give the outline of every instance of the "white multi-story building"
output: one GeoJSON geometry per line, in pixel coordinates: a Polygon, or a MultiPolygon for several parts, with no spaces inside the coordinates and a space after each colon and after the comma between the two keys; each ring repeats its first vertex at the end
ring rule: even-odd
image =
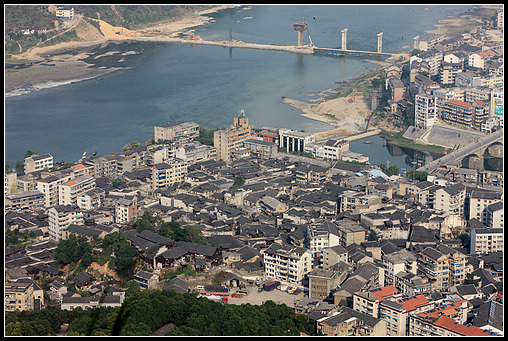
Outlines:
{"type": "Polygon", "coordinates": [[[87,191],[96,187],[96,179],[89,175],[87,175],[80,177],[76,178],[62,184],[58,185],[58,191],[59,205],[77,205],[77,199],[78,195],[87,192],[87,191]]]}
{"type": "Polygon", "coordinates": [[[337,226],[332,222],[325,220],[321,221],[312,223],[307,226],[307,239],[308,247],[312,254],[314,258],[322,258],[322,253],[324,248],[340,245],[340,241],[339,234],[337,226]]]}
{"type": "Polygon", "coordinates": [[[53,168],[53,157],[47,153],[37,154],[31,156],[24,159],[24,170],[25,174],[45,169],[49,169],[53,168]]]}
{"type": "Polygon", "coordinates": [[[152,190],[166,188],[177,182],[183,182],[187,173],[187,164],[185,161],[178,159],[172,159],[166,162],[154,164],[152,167],[152,190]]]}
{"type": "Polygon", "coordinates": [[[434,209],[445,213],[445,215],[457,215],[462,216],[464,209],[464,204],[466,193],[466,187],[462,183],[458,183],[449,187],[441,188],[436,190],[435,194],[434,209]]]}
{"type": "Polygon", "coordinates": [[[265,276],[286,283],[296,285],[301,285],[301,282],[305,275],[312,270],[312,254],[308,249],[296,246],[283,245],[276,243],[272,243],[263,253],[265,272],[265,276]]]}
{"type": "Polygon", "coordinates": [[[419,128],[426,129],[430,128],[435,124],[437,116],[436,111],[436,104],[435,97],[425,94],[415,94],[415,126],[419,128]]]}
{"type": "Polygon", "coordinates": [[[487,220],[485,225],[489,227],[490,228],[504,228],[504,209],[503,211],[504,202],[501,201],[490,205],[487,208],[487,220]]]}
{"type": "Polygon", "coordinates": [[[503,250],[503,228],[472,228],[471,231],[471,235],[470,252],[473,253],[482,254],[499,251],[503,250]]]}
{"type": "Polygon", "coordinates": [[[406,297],[402,297],[395,300],[388,299],[382,301],[379,305],[379,318],[387,322],[387,332],[386,336],[404,336],[408,335],[409,316],[427,310],[434,308],[435,304],[422,295],[415,295],[417,296],[406,297]]]}
{"type": "Polygon", "coordinates": [[[60,7],[56,9],[56,17],[65,19],[70,20],[74,18],[74,8],[72,7],[60,7]]]}
{"type": "Polygon", "coordinates": [[[101,206],[105,199],[105,191],[102,189],[97,187],[84,192],[77,195],[77,204],[79,208],[86,211],[96,209],[101,206]]]}
{"type": "Polygon", "coordinates": [[[50,240],[57,242],[61,240],[63,236],[62,232],[70,225],[73,224],[80,225],[84,224],[82,211],[76,206],[53,206],[48,211],[48,222],[49,226],[48,231],[50,240]]]}
{"type": "Polygon", "coordinates": [[[292,151],[304,152],[306,145],[315,142],[315,137],[313,134],[287,129],[279,129],[279,147],[285,148],[287,152],[294,152],[292,151]]]}
{"type": "Polygon", "coordinates": [[[502,202],[503,198],[502,193],[498,192],[477,190],[473,189],[469,196],[469,215],[468,219],[476,218],[477,219],[486,225],[488,224],[488,207],[492,204],[499,202],[502,202]]]}
{"type": "Polygon", "coordinates": [[[123,198],[118,200],[117,201],[115,207],[115,222],[121,224],[125,224],[131,221],[136,219],[138,215],[137,213],[138,209],[136,200],[131,200],[123,198]]]}
{"type": "Polygon", "coordinates": [[[417,259],[415,255],[405,249],[402,249],[393,253],[389,254],[383,256],[383,264],[385,268],[385,285],[395,285],[395,275],[402,271],[411,273],[416,275],[417,271],[417,259]]]}
{"type": "Polygon", "coordinates": [[[44,178],[37,181],[37,190],[41,191],[44,195],[45,199],[45,207],[49,207],[54,206],[59,204],[59,185],[66,183],[71,180],[71,175],[59,176],[55,174],[44,178]]]}

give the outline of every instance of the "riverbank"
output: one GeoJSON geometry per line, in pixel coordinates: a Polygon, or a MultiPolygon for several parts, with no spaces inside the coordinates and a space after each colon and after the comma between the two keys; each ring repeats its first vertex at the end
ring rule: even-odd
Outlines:
{"type": "MultiPolygon", "coordinates": [[[[354,134],[370,128],[382,128],[386,136],[394,136],[399,133],[403,133],[406,127],[404,125],[387,118],[373,117],[373,113],[366,104],[366,98],[362,95],[358,95],[361,88],[365,88],[378,73],[394,63],[387,60],[383,61],[367,60],[378,65],[372,72],[363,74],[334,89],[323,90],[321,94],[328,94],[316,99],[312,99],[308,102],[299,101],[285,97],[282,101],[302,111],[302,116],[329,124],[332,128],[328,132],[323,132],[323,136],[333,136],[354,134]],[[352,96],[356,97],[354,102],[347,101],[352,96]],[[345,99],[337,96],[349,94],[345,99]]],[[[433,30],[428,30],[424,32],[436,35],[443,34],[451,36],[460,34],[477,25],[481,25],[481,20],[470,13],[455,16],[451,16],[439,21],[433,30]]],[[[426,146],[411,143],[411,148],[422,150],[429,150],[426,146]]],[[[396,139],[392,143],[398,143],[402,146],[409,146],[410,142],[396,139]]],[[[479,13],[485,9],[490,9],[490,6],[479,6],[474,10],[479,13]]],[[[442,153],[445,149],[438,146],[437,151],[442,153]]],[[[402,46],[402,51],[409,46],[402,46]]],[[[431,146],[430,151],[435,150],[431,146]]]]}
{"type": "MultiPolygon", "coordinates": [[[[90,64],[86,63],[82,59],[86,58],[92,49],[101,45],[126,41],[137,35],[156,30],[172,35],[184,34],[199,26],[209,23],[214,18],[209,15],[228,8],[238,7],[240,5],[219,5],[207,10],[197,12],[195,16],[183,18],[179,20],[163,22],[137,31],[128,30],[124,28],[112,26],[101,20],[97,20],[102,34],[97,34],[97,29],[90,25],[80,25],[78,36],[83,40],[65,42],[53,45],[33,48],[20,54],[9,56],[9,62],[14,64],[19,63],[19,67],[6,69],[4,73],[4,84],[8,96],[23,94],[37,89],[61,85],[102,76],[118,69],[116,68],[92,68],[90,64]]],[[[83,21],[78,17],[76,27],[83,21]]]]}

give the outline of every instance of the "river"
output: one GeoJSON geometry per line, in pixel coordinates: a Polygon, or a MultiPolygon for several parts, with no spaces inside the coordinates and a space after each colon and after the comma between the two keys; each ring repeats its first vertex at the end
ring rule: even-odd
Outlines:
{"type": "MultiPolygon", "coordinates": [[[[367,68],[377,66],[361,57],[334,57],[311,55],[299,55],[282,52],[173,44],[153,44],[133,43],[123,46],[127,50],[142,50],[142,58],[138,58],[127,68],[110,73],[103,77],[31,92],[24,95],[5,98],[5,160],[14,165],[17,160],[21,160],[28,149],[52,154],[56,161],[76,162],[85,151],[89,155],[95,147],[100,156],[120,151],[125,144],[138,140],[142,144],[153,137],[153,125],[193,121],[207,128],[228,127],[242,108],[254,127],[283,127],[315,132],[331,128],[324,123],[302,117],[299,111],[280,101],[282,96],[307,101],[318,91],[337,87],[337,83],[354,78],[367,68]]],[[[234,39],[255,43],[296,45],[296,33],[292,27],[292,23],[305,19],[309,24],[309,33],[315,46],[339,48],[341,29],[348,28],[348,49],[376,51],[377,33],[383,32],[383,52],[402,52],[412,48],[412,38],[417,35],[425,38],[424,30],[430,30],[441,19],[464,12],[471,6],[435,5],[430,6],[318,5],[256,5],[248,9],[240,8],[228,9],[215,14],[215,22],[196,29],[196,34],[205,39],[228,39],[230,28],[234,39]]],[[[382,144],[376,142],[377,147],[384,148],[382,144]]],[[[353,142],[351,150],[356,151],[353,142]]]]}

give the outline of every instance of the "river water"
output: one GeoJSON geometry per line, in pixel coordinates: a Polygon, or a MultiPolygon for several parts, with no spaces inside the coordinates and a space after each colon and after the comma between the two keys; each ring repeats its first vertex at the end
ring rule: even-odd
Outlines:
{"type": "MultiPolygon", "coordinates": [[[[124,49],[142,51],[142,58],[138,58],[126,68],[95,79],[34,91],[24,95],[5,98],[5,160],[14,165],[17,160],[21,160],[28,149],[52,154],[56,161],[76,162],[85,151],[89,156],[95,147],[100,156],[119,151],[126,144],[137,140],[142,144],[153,137],[153,125],[193,121],[207,128],[228,127],[242,108],[254,127],[282,127],[315,132],[331,129],[327,124],[302,117],[298,110],[280,101],[282,96],[300,100],[310,100],[317,91],[338,87],[337,83],[354,78],[368,68],[377,66],[362,57],[335,57],[311,55],[299,55],[283,52],[174,44],[131,43],[122,45],[124,49]]],[[[195,33],[205,39],[227,40],[231,29],[233,39],[255,43],[296,45],[297,36],[291,24],[304,19],[309,23],[309,32],[313,43],[320,47],[340,48],[341,29],[348,28],[348,49],[376,51],[377,47],[377,34],[383,31],[383,52],[411,51],[414,36],[426,37],[425,30],[430,30],[441,19],[466,12],[469,6],[437,5],[430,6],[286,5],[257,5],[247,9],[241,8],[228,9],[214,14],[215,22],[196,29],[195,33]]],[[[371,163],[386,163],[387,146],[376,140],[364,154],[371,156],[371,163]],[[383,155],[379,161],[373,161],[373,155],[383,155]]],[[[390,155],[392,164],[407,168],[407,155],[400,156],[390,155]]],[[[350,150],[361,153],[360,142],[351,144],[350,150]]]]}

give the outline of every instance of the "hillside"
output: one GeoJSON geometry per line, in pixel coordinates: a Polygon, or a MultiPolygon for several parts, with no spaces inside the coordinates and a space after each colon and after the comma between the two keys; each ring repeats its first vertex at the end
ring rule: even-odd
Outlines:
{"type": "Polygon", "coordinates": [[[41,47],[76,41],[80,42],[97,41],[103,38],[107,38],[101,28],[99,20],[111,26],[131,30],[137,30],[165,22],[171,22],[197,16],[199,12],[215,7],[210,5],[79,5],[75,7],[75,19],[70,21],[56,18],[55,13],[56,6],[30,5],[5,5],[5,54],[19,55],[35,47],[41,47]],[[25,34],[20,30],[24,27],[35,30],[30,34],[25,34]]]}

